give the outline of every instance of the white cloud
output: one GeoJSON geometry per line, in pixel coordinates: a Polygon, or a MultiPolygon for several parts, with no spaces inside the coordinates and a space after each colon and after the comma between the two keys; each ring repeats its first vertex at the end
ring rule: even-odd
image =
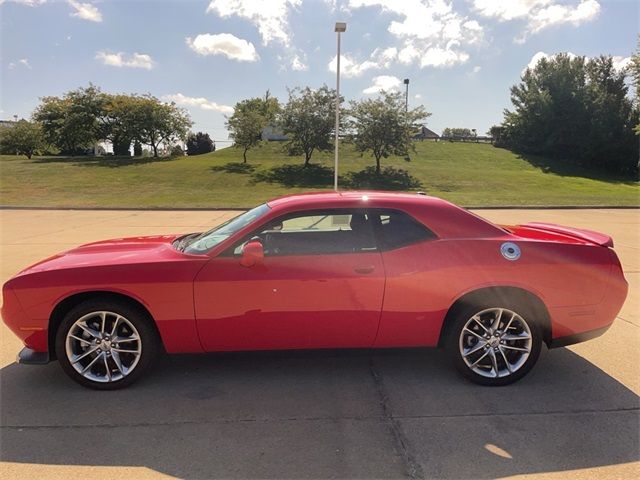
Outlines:
{"type": "Polygon", "coordinates": [[[15,69],[19,65],[29,69],[33,69],[32,68],[28,60],[29,59],[24,58],[18,60],[17,63],[12,61],[8,63],[8,69],[11,70],[15,69]]]}
{"type": "Polygon", "coordinates": [[[155,62],[150,55],[137,53],[129,54],[123,52],[111,53],[100,51],[96,53],[95,59],[99,60],[105,65],[119,67],[140,68],[149,70],[155,67],[155,62]]]}
{"type": "MultiPolygon", "coordinates": [[[[341,75],[347,78],[354,77],[358,77],[368,70],[375,69],[385,69],[389,68],[398,55],[398,51],[395,47],[384,48],[376,48],[371,54],[369,59],[361,62],[355,59],[348,54],[341,54],[341,75]]],[[[336,73],[336,62],[337,56],[334,56],[328,65],[329,71],[336,73]]]]}
{"type": "Polygon", "coordinates": [[[537,33],[549,27],[564,24],[571,24],[576,26],[595,19],[602,8],[597,0],[573,0],[570,4],[564,3],[560,4],[555,0],[472,0],[474,7],[481,15],[502,21],[523,20],[527,22],[527,26],[521,35],[514,40],[518,43],[523,43],[529,35],[537,33]]]}
{"type": "Polygon", "coordinates": [[[232,113],[234,109],[230,106],[218,104],[203,97],[192,97],[186,96],[181,93],[177,93],[175,94],[167,95],[163,96],[163,99],[176,103],[178,105],[188,107],[195,107],[203,110],[216,111],[222,113],[232,113]]]}
{"type": "Polygon", "coordinates": [[[288,23],[288,19],[289,9],[301,6],[302,0],[212,0],[207,8],[207,12],[213,12],[223,18],[234,16],[238,16],[248,20],[257,27],[262,39],[264,46],[272,42],[279,42],[288,47],[291,42],[290,27],[288,23]]]}
{"type": "MultiPolygon", "coordinates": [[[[544,52],[540,51],[533,55],[527,66],[522,70],[521,74],[524,75],[527,69],[533,69],[538,63],[543,58],[548,60],[553,58],[558,54],[548,54],[544,52]]],[[[631,57],[613,56],[612,59],[613,67],[615,71],[620,72],[628,67],[631,61],[631,57]]],[[[571,52],[564,52],[568,57],[572,59],[579,56],[571,52]]],[[[590,58],[585,56],[585,60],[589,62],[590,58]]]]}
{"type": "Polygon", "coordinates": [[[387,91],[396,90],[400,87],[401,83],[400,79],[394,76],[381,75],[383,76],[377,76],[373,78],[373,84],[362,91],[365,94],[372,94],[377,93],[383,90],[387,91]]]}
{"type": "Polygon", "coordinates": [[[228,33],[222,33],[220,34],[202,34],[198,35],[193,39],[189,37],[186,40],[190,48],[200,55],[223,55],[230,59],[251,62],[259,60],[259,57],[253,44],[246,40],[237,37],[228,33]]]}
{"type": "Polygon", "coordinates": [[[306,63],[306,58],[304,59],[299,56],[300,55],[295,55],[292,60],[291,67],[294,71],[307,71],[309,67],[306,63]]]}
{"type": "Polygon", "coordinates": [[[67,2],[75,11],[69,15],[90,21],[97,22],[102,22],[102,15],[98,8],[94,5],[90,3],[84,3],[74,0],[67,0],[67,2]]]}
{"type": "Polygon", "coordinates": [[[481,66],[474,66],[472,70],[473,73],[476,74],[480,72],[482,68],[481,66]]]}
{"type": "Polygon", "coordinates": [[[0,0],[0,6],[4,3],[14,3],[32,7],[40,5],[46,3],[47,0],[0,0]]]}
{"type": "MultiPolygon", "coordinates": [[[[543,58],[549,60],[556,56],[558,54],[548,54],[544,52],[540,51],[533,55],[526,67],[522,70],[521,75],[525,73],[527,69],[534,69],[535,67],[543,58]]],[[[578,56],[570,52],[565,52],[568,57],[572,59],[578,56]]]]}
{"type": "Polygon", "coordinates": [[[484,36],[484,29],[478,22],[460,14],[453,9],[452,3],[444,0],[349,0],[348,5],[352,9],[371,7],[378,7],[382,12],[394,14],[396,18],[389,23],[388,30],[400,42],[396,50],[396,60],[404,64],[417,64],[422,67],[449,67],[466,62],[470,56],[463,48],[480,44],[484,36]]]}
{"type": "Polygon", "coordinates": [[[619,72],[626,69],[631,63],[631,57],[614,56],[612,57],[613,63],[613,68],[617,71],[619,72]]]}
{"type": "Polygon", "coordinates": [[[414,97],[416,99],[421,99],[422,97],[422,95],[420,94],[415,94],[414,97]]]}

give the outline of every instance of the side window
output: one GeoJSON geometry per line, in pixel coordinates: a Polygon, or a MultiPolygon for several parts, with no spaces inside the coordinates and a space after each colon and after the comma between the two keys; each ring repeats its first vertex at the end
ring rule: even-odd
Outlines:
{"type": "MultiPolygon", "coordinates": [[[[321,211],[303,212],[281,218],[271,222],[259,231],[252,234],[252,238],[257,238],[263,243],[265,256],[307,255],[353,253],[377,250],[371,217],[366,212],[347,210],[321,211]]],[[[242,244],[234,248],[234,254],[240,254],[242,244]]]]}
{"type": "Polygon", "coordinates": [[[372,215],[374,223],[377,225],[378,238],[383,249],[389,250],[428,240],[435,239],[436,235],[425,226],[407,214],[399,211],[379,211],[372,215]]]}

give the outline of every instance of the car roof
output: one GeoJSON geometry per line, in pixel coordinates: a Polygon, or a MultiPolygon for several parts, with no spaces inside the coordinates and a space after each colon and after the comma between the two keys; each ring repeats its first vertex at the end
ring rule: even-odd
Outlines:
{"type": "Polygon", "coordinates": [[[503,235],[504,231],[497,226],[486,220],[443,199],[418,193],[375,191],[360,191],[316,192],[291,194],[274,199],[267,203],[272,209],[274,214],[287,213],[292,211],[340,208],[378,208],[399,209],[415,217],[442,238],[467,238],[492,237],[503,235]]]}
{"type": "Polygon", "coordinates": [[[395,203],[438,204],[448,204],[444,200],[419,193],[376,191],[361,190],[361,191],[319,192],[314,192],[291,194],[283,196],[271,200],[267,203],[271,208],[309,206],[313,208],[318,208],[343,205],[344,206],[357,204],[361,202],[369,202],[378,206],[382,205],[386,202],[395,203]]]}

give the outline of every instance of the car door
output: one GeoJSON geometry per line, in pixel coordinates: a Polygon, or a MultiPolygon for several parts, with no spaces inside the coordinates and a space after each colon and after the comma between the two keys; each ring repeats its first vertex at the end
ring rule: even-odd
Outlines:
{"type": "Polygon", "coordinates": [[[336,209],[332,210],[299,212],[280,217],[250,234],[227,251],[211,260],[198,274],[194,287],[196,321],[203,348],[210,351],[361,347],[372,347],[378,329],[385,279],[383,264],[367,213],[361,210],[336,209]],[[264,258],[260,264],[248,268],[240,264],[241,246],[251,239],[263,242],[264,258]]]}
{"type": "Polygon", "coordinates": [[[450,290],[446,280],[448,271],[439,267],[448,263],[448,250],[440,248],[444,243],[437,241],[437,236],[425,226],[405,212],[397,210],[371,210],[370,215],[376,227],[379,247],[383,258],[386,276],[385,293],[379,331],[375,343],[375,348],[421,346],[432,346],[436,344],[449,299],[443,300],[443,293],[450,290]]]}

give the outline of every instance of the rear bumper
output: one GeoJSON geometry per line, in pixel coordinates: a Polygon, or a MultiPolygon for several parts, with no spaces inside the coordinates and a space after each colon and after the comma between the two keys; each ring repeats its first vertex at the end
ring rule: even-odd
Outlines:
{"type": "Polygon", "coordinates": [[[558,338],[552,339],[548,345],[549,348],[554,348],[563,347],[574,344],[583,342],[600,336],[606,332],[610,327],[612,325],[607,325],[607,326],[596,329],[570,335],[558,338]]]}
{"type": "Polygon", "coordinates": [[[16,362],[20,364],[28,364],[43,365],[49,363],[51,360],[48,352],[37,352],[30,348],[24,347],[19,353],[16,358],[16,362]]]}

